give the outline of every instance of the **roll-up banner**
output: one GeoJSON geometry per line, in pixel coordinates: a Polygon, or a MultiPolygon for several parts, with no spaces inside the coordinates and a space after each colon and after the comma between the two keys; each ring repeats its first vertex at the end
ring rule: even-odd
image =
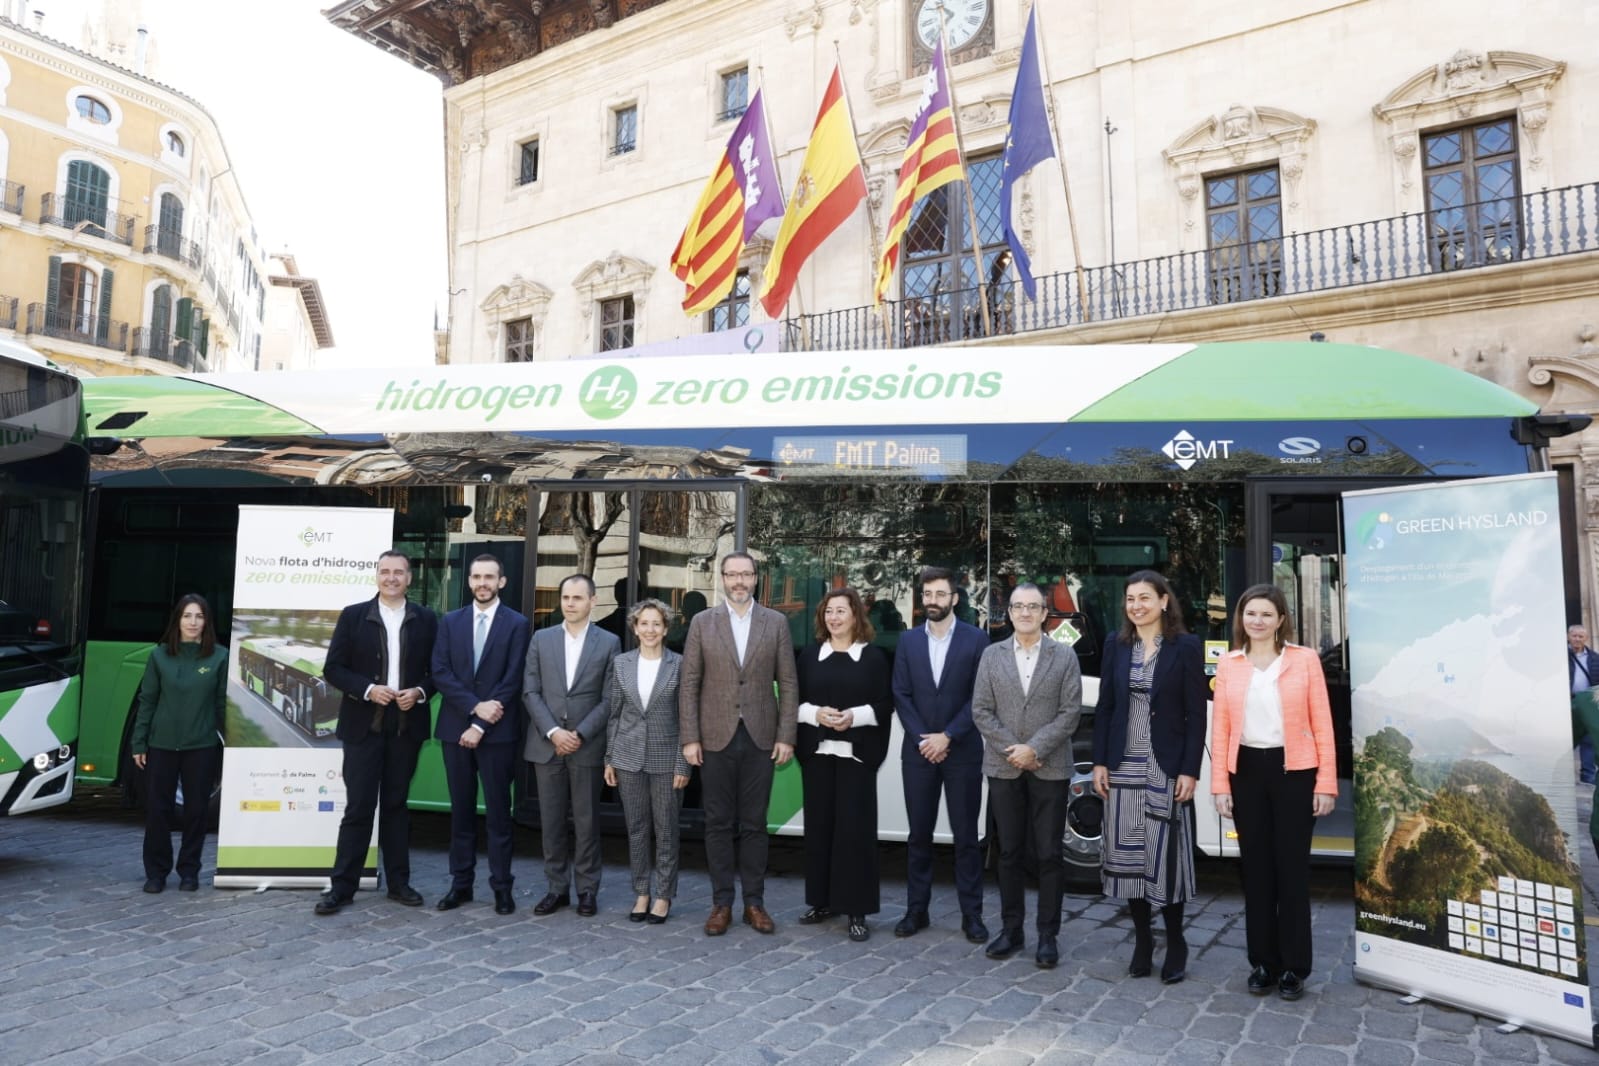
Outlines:
{"type": "MultiPolygon", "coordinates": [[[[224,759],[216,885],[223,887],[325,887],[333,863],[339,825],[345,806],[341,747],[334,734],[342,694],[322,680],[323,665],[335,624],[343,607],[376,595],[376,559],[392,543],[392,509],[240,506],[230,650],[230,699],[239,713],[230,714],[224,759]]],[[[361,881],[363,888],[376,887],[376,828],[361,881]]]]}
{"type": "Polygon", "coordinates": [[[1585,953],[1573,759],[1565,644],[1564,600],[1556,475],[1536,474],[1345,493],[1344,511],[1356,822],[1356,978],[1593,1046],[1594,1034],[1585,953]]]}

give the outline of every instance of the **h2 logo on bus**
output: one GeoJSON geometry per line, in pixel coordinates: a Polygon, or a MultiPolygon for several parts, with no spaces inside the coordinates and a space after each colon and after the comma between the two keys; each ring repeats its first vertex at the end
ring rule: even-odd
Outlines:
{"type": "Polygon", "coordinates": [[[619,417],[631,407],[638,394],[638,386],[634,374],[626,368],[612,365],[596,370],[585,379],[579,390],[580,405],[587,414],[596,419],[607,420],[619,417]]]}

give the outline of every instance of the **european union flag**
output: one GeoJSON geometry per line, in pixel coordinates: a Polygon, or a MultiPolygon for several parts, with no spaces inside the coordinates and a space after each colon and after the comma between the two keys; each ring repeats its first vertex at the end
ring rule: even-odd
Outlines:
{"type": "Polygon", "coordinates": [[[1003,158],[1000,195],[1003,232],[1010,249],[1022,287],[1030,300],[1035,298],[1035,285],[1026,253],[1012,223],[1012,192],[1014,182],[1042,161],[1055,156],[1046,113],[1039,67],[1035,14],[1030,14],[1010,106],[1009,127],[1003,158]]]}

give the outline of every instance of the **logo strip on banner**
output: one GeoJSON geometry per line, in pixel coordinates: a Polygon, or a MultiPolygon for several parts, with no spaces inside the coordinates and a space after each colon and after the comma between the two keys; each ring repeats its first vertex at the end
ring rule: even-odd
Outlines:
{"type": "Polygon", "coordinates": [[[1355,765],[1357,978],[1510,1021],[1592,1046],[1594,1025],[1589,998],[1572,762],[1571,704],[1565,659],[1565,607],[1555,474],[1538,474],[1346,493],[1344,497],[1347,614],[1355,765]]]}
{"type": "MultiPolygon", "coordinates": [[[[219,887],[324,887],[332,865],[345,802],[341,747],[334,734],[342,693],[325,683],[321,673],[334,626],[343,607],[376,596],[376,558],[393,543],[393,510],[385,508],[273,507],[240,506],[230,652],[229,706],[215,882],[219,887]]],[[[376,821],[363,872],[362,888],[376,887],[376,821]]]]}

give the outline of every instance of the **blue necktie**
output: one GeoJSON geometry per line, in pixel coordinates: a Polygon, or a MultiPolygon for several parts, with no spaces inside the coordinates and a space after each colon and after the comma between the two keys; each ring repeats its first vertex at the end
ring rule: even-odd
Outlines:
{"type": "Polygon", "coordinates": [[[474,674],[478,668],[487,636],[487,612],[478,612],[473,644],[473,660],[474,674]]]}

